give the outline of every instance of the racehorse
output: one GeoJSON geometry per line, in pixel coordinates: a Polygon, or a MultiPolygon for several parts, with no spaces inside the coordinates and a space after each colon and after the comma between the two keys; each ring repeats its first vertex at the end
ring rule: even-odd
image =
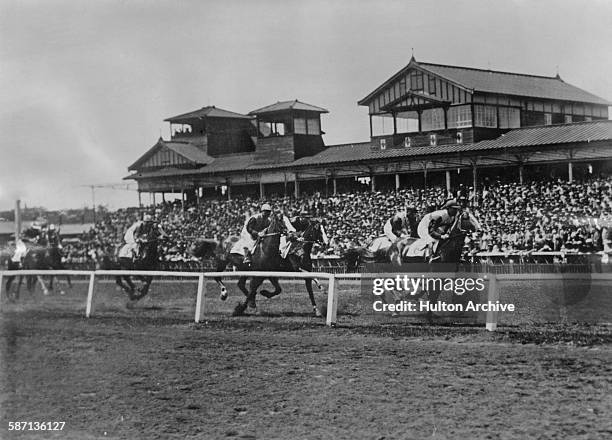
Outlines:
{"type": "MultiPolygon", "coordinates": [[[[139,240],[138,252],[136,256],[132,258],[125,256],[120,252],[117,259],[114,263],[109,259],[100,267],[104,269],[116,269],[134,271],[152,271],[158,268],[159,263],[158,238],[147,238],[143,240],[139,240]]],[[[153,279],[153,276],[136,276],[141,280],[142,284],[138,289],[133,283],[130,275],[119,275],[115,277],[116,284],[122,288],[127,294],[130,301],[128,307],[148,294],[149,289],[153,279]]]]}
{"type": "MultiPolygon", "coordinates": [[[[431,256],[427,256],[427,244],[425,240],[421,239],[417,240],[403,251],[401,255],[401,263],[426,263],[430,272],[459,272],[466,237],[470,231],[476,231],[481,228],[480,224],[471,213],[467,212],[462,214],[459,214],[447,232],[449,238],[439,241],[431,256]]],[[[429,302],[435,304],[441,292],[434,289],[428,291],[428,298],[429,302]]],[[[430,322],[433,320],[433,313],[428,311],[427,315],[430,322]]]]}
{"type": "MultiPolygon", "coordinates": [[[[268,227],[263,231],[263,235],[257,239],[252,255],[250,270],[255,271],[278,271],[282,264],[282,259],[279,251],[281,231],[281,223],[276,215],[271,215],[268,227]]],[[[262,277],[252,277],[248,294],[244,303],[240,303],[235,307],[233,315],[238,316],[243,314],[247,307],[256,308],[255,299],[258,289],[266,278],[262,277]]],[[[282,290],[277,278],[273,277],[267,277],[274,287],[274,291],[270,292],[264,289],[259,293],[267,298],[271,298],[280,294],[282,290]]]]}
{"type": "MultiPolygon", "coordinates": [[[[223,272],[229,263],[239,271],[260,270],[265,269],[253,269],[252,265],[243,264],[244,257],[240,254],[230,252],[233,246],[240,238],[232,235],[224,240],[206,239],[197,240],[190,248],[190,253],[200,260],[207,259],[212,259],[216,272],[223,272]]],[[[292,241],[285,258],[280,258],[279,265],[268,270],[302,272],[311,272],[313,268],[311,257],[311,253],[314,243],[323,242],[323,231],[320,223],[311,221],[299,239],[292,241]]],[[[305,283],[314,312],[317,317],[322,316],[316,304],[312,287],[313,280],[318,288],[323,289],[316,279],[305,278],[305,283]]],[[[246,287],[247,276],[243,276],[238,279],[238,286],[245,296],[249,297],[249,291],[246,287]]],[[[228,295],[226,286],[218,276],[215,280],[221,289],[220,300],[226,300],[228,295]]],[[[281,290],[279,285],[275,292],[261,291],[262,295],[270,298],[279,294],[281,290]]],[[[269,226],[268,233],[273,230],[269,226]]]]}
{"type": "MultiPolygon", "coordinates": [[[[240,254],[231,252],[234,245],[241,237],[235,235],[231,235],[226,238],[221,240],[209,239],[198,239],[190,247],[190,254],[202,261],[211,258],[216,272],[224,272],[226,268],[230,263],[236,270],[249,270],[249,266],[243,262],[245,257],[240,254]]],[[[224,302],[228,296],[227,288],[220,277],[216,277],[215,280],[221,290],[220,299],[224,302]]],[[[240,290],[248,297],[248,292],[246,285],[247,277],[240,277],[237,284],[240,290]]]]}
{"type": "MultiPolygon", "coordinates": [[[[318,221],[310,220],[306,228],[299,239],[291,241],[286,257],[282,260],[287,271],[296,272],[312,272],[313,266],[311,256],[312,249],[315,243],[324,243],[324,235],[322,226],[318,221]]],[[[322,317],[321,312],[316,304],[312,287],[313,280],[320,291],[322,287],[316,278],[305,278],[305,284],[314,313],[316,317],[322,317]]]]}
{"type": "MultiPolygon", "coordinates": [[[[48,246],[43,246],[38,244],[26,243],[27,251],[21,264],[9,260],[8,270],[16,270],[20,268],[26,270],[65,270],[62,260],[62,256],[58,244],[54,243],[48,246]]],[[[53,290],[53,285],[54,275],[49,275],[49,287],[47,288],[41,275],[32,275],[26,277],[26,284],[29,292],[33,291],[37,279],[42,286],[44,294],[47,295],[53,290]]],[[[20,275],[15,294],[13,299],[18,299],[23,278],[20,275]]],[[[8,294],[14,278],[13,276],[7,278],[6,288],[8,294]]],[[[66,275],[66,280],[69,288],[72,288],[70,276],[66,275]]]]}

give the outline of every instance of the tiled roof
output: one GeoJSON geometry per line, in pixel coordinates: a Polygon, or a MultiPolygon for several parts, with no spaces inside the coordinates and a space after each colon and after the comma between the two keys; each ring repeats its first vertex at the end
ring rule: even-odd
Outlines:
{"type": "Polygon", "coordinates": [[[558,77],[549,77],[488,70],[473,68],[424,63],[417,63],[422,67],[440,76],[450,79],[463,85],[468,88],[478,91],[502,94],[534,97],[566,101],[584,102],[608,105],[612,105],[610,102],[593,94],[565,82],[558,77]]]}
{"type": "Polygon", "coordinates": [[[212,106],[208,106],[197,110],[165,119],[165,121],[170,122],[178,122],[191,120],[203,117],[232,118],[243,119],[251,119],[249,116],[233,112],[212,106]]]}
{"type": "Polygon", "coordinates": [[[158,177],[174,175],[205,174],[237,171],[241,170],[250,171],[279,168],[291,168],[349,163],[389,160],[400,158],[415,158],[443,154],[452,154],[461,152],[482,151],[521,147],[533,147],[549,145],[612,140],[612,120],[598,121],[514,129],[495,139],[469,144],[456,144],[403,148],[389,148],[385,150],[375,147],[369,142],[365,142],[330,146],[316,155],[301,158],[291,163],[258,165],[254,161],[254,153],[230,155],[217,158],[210,164],[197,169],[167,169],[135,174],[126,178],[143,177],[158,177]]]}
{"type": "Polygon", "coordinates": [[[484,141],[474,144],[483,149],[502,148],[508,148],[526,146],[534,146],[599,141],[608,140],[612,140],[612,120],[602,120],[597,121],[548,126],[529,127],[513,130],[493,140],[484,141]]]}
{"type": "Polygon", "coordinates": [[[430,72],[469,90],[481,92],[565,101],[582,102],[604,105],[612,105],[611,102],[563,81],[560,77],[552,77],[488,70],[467,67],[443,65],[439,64],[418,62],[412,58],[409,64],[396,73],[367,96],[359,101],[359,105],[368,105],[371,99],[376,96],[389,85],[412,68],[420,68],[430,72]]]}
{"type": "Polygon", "coordinates": [[[161,147],[166,147],[192,162],[196,164],[205,164],[213,162],[213,158],[207,154],[202,150],[189,142],[173,141],[164,141],[161,137],[157,143],[146,152],[138,159],[134,163],[128,167],[128,170],[135,170],[138,166],[156,153],[161,147]]]}
{"type": "Polygon", "coordinates": [[[205,153],[204,151],[192,144],[187,142],[167,141],[163,141],[163,145],[174,151],[178,154],[193,162],[197,164],[207,164],[213,162],[214,158],[205,153]]]}
{"type": "Polygon", "coordinates": [[[244,154],[235,154],[218,157],[213,162],[202,169],[203,172],[210,173],[215,173],[248,169],[254,163],[254,153],[246,153],[244,154]]]}
{"type": "Polygon", "coordinates": [[[301,102],[297,100],[289,101],[278,102],[274,104],[266,106],[256,110],[250,112],[249,115],[254,115],[289,110],[296,110],[309,111],[321,113],[329,113],[326,109],[301,102]]]}
{"type": "Polygon", "coordinates": [[[406,148],[391,148],[384,150],[373,148],[369,142],[363,143],[332,146],[316,155],[302,158],[292,163],[291,166],[313,166],[336,163],[357,162],[364,162],[376,160],[392,159],[402,157],[413,157],[473,151],[489,150],[528,146],[535,146],[612,140],[612,121],[607,120],[548,126],[541,126],[517,129],[510,131],[496,139],[470,144],[454,144],[406,148]]]}

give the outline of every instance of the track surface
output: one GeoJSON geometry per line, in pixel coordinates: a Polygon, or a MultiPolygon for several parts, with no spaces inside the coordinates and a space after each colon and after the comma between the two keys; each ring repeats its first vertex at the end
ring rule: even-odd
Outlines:
{"type": "Polygon", "coordinates": [[[185,300],[185,307],[169,307],[177,302],[174,290],[158,285],[151,298],[132,312],[121,307],[121,295],[111,290],[99,302],[99,316],[86,320],[72,304],[82,306],[80,294],[44,298],[38,293],[0,314],[0,438],[140,439],[163,438],[207,439],[212,438],[347,438],[390,439],[421,438],[608,438],[612,437],[612,329],[608,326],[567,326],[509,327],[496,334],[485,333],[481,326],[456,325],[432,326],[402,320],[375,322],[362,316],[344,316],[339,327],[331,330],[307,314],[309,307],[302,295],[297,306],[278,298],[262,305],[267,315],[229,318],[225,312],[211,313],[205,324],[191,324],[192,299],[185,300]],[[63,433],[7,432],[8,421],[66,421],[63,433]]]}

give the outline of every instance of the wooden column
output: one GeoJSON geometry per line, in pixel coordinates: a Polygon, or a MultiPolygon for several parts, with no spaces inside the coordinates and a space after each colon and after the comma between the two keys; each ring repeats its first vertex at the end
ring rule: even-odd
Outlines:
{"type": "Polygon", "coordinates": [[[396,191],[400,189],[400,177],[399,173],[396,173],[395,176],[395,187],[396,191]]]}
{"type": "Polygon", "coordinates": [[[444,115],[444,126],[445,130],[448,130],[448,109],[447,107],[443,107],[444,115]]]}
{"type": "Polygon", "coordinates": [[[371,186],[371,192],[375,192],[376,190],[375,175],[371,174],[370,176],[371,186]]]}
{"type": "Polygon", "coordinates": [[[397,133],[397,126],[396,113],[394,112],[392,113],[393,121],[393,134],[396,135],[397,133]]]}
{"type": "Polygon", "coordinates": [[[21,234],[21,225],[22,221],[20,204],[20,200],[16,200],[15,204],[14,219],[14,225],[15,241],[17,242],[21,234]]]}
{"type": "Polygon", "coordinates": [[[333,195],[336,195],[337,193],[337,180],[334,176],[333,181],[333,195]]]}
{"type": "Polygon", "coordinates": [[[185,192],[183,188],[181,188],[181,207],[184,212],[185,206],[185,192]]]}
{"type": "Polygon", "coordinates": [[[299,186],[299,182],[297,174],[296,174],[295,178],[294,191],[294,196],[295,198],[299,198],[300,194],[299,186]]]}
{"type": "Polygon", "coordinates": [[[420,110],[417,111],[418,117],[418,132],[420,133],[422,130],[422,111],[420,110]]]}
{"type": "Polygon", "coordinates": [[[472,170],[473,174],[473,189],[475,195],[477,191],[477,167],[476,162],[473,162],[473,166],[472,170]]]}
{"type": "Polygon", "coordinates": [[[142,208],[141,191],[139,190],[138,190],[138,202],[139,208],[142,208]]]}
{"type": "Polygon", "coordinates": [[[373,131],[372,116],[373,115],[369,114],[369,121],[370,135],[371,139],[373,136],[373,131]]]}
{"type": "Polygon", "coordinates": [[[162,201],[164,204],[166,200],[165,199],[165,192],[163,192],[161,193],[162,197],[162,201]]]}
{"type": "Polygon", "coordinates": [[[570,160],[570,162],[568,162],[568,179],[569,183],[572,183],[573,181],[573,164],[570,160]]]}
{"type": "Polygon", "coordinates": [[[524,167],[521,163],[519,166],[519,183],[522,184],[524,183],[524,167]]]}
{"type": "Polygon", "coordinates": [[[265,191],[263,182],[260,181],[259,185],[260,193],[260,199],[264,199],[265,197],[265,191]]]}
{"type": "Polygon", "coordinates": [[[231,183],[229,179],[226,180],[227,194],[227,200],[230,201],[231,201],[231,183]]]}
{"type": "Polygon", "coordinates": [[[451,174],[449,170],[446,170],[445,175],[446,173],[446,186],[447,192],[451,193],[451,174]]]}

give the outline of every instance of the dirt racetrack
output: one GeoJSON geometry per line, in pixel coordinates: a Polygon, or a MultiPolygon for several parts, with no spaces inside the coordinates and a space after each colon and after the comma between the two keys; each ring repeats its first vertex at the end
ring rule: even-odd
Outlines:
{"type": "MultiPolygon", "coordinates": [[[[612,330],[609,326],[547,325],[503,328],[496,334],[486,333],[480,325],[426,325],[401,319],[377,322],[358,316],[345,316],[338,328],[328,328],[308,314],[308,304],[300,299],[300,307],[290,307],[279,298],[271,300],[265,315],[231,318],[225,313],[211,313],[205,323],[194,325],[190,313],[168,307],[171,288],[157,286],[152,298],[134,311],[100,307],[99,315],[88,320],[68,305],[82,303],[69,296],[23,298],[23,303],[6,307],[0,318],[1,412],[0,438],[140,439],[293,438],[441,439],[452,438],[554,438],[603,439],[612,437],[612,330]],[[8,431],[9,421],[66,421],[63,432],[8,431]]],[[[107,297],[122,298],[112,291],[107,297]]]]}

